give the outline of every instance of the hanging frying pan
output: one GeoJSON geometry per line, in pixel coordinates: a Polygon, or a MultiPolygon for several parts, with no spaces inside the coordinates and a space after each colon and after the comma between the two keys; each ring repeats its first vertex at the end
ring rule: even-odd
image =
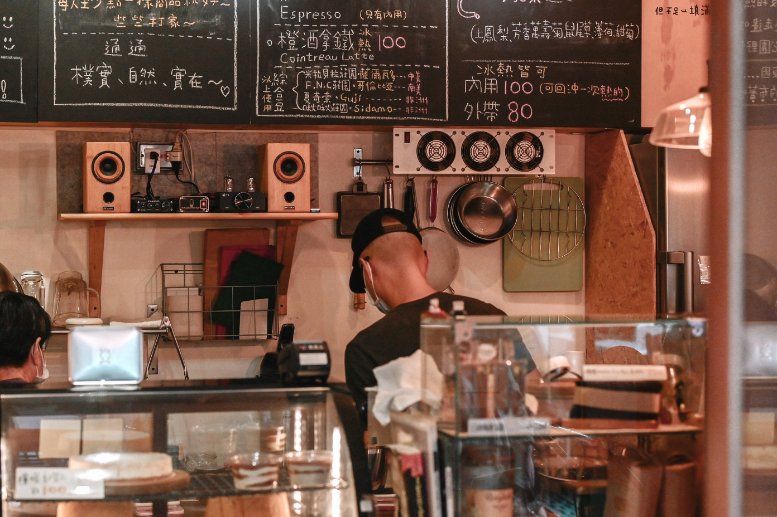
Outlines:
{"type": "Polygon", "coordinates": [[[456,237],[466,243],[473,244],[488,244],[489,241],[484,240],[468,232],[459,222],[456,213],[456,207],[458,199],[462,191],[469,186],[472,182],[468,182],[463,184],[455,189],[451,194],[448,199],[446,211],[446,216],[448,224],[456,237]]]}
{"type": "Polygon", "coordinates": [[[464,241],[473,244],[486,244],[500,240],[512,230],[517,220],[517,207],[511,193],[502,186],[490,181],[483,180],[466,183],[454,190],[448,201],[447,215],[448,221],[455,234],[464,241]]]}
{"type": "Polygon", "coordinates": [[[457,244],[451,236],[441,228],[434,225],[437,215],[438,184],[435,176],[429,181],[428,202],[428,218],[431,225],[419,230],[422,237],[422,245],[429,259],[429,265],[426,276],[430,285],[439,291],[449,289],[459,270],[460,258],[457,244]]]}

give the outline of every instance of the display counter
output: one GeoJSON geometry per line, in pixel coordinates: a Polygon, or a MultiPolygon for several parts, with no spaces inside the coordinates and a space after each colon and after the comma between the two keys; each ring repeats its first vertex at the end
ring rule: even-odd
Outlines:
{"type": "Polygon", "coordinates": [[[370,477],[358,470],[366,467],[363,448],[356,447],[353,459],[349,445],[363,443],[358,421],[350,396],[325,387],[290,388],[262,386],[244,381],[143,383],[141,388],[82,388],[54,384],[4,389],[0,392],[2,464],[3,515],[79,515],[239,515],[246,511],[252,515],[358,515],[359,481],[370,477]]]}
{"type": "Polygon", "coordinates": [[[431,314],[421,322],[421,353],[405,360],[420,362],[400,369],[395,384],[408,389],[410,381],[401,372],[421,370],[420,402],[399,411],[392,405],[388,451],[392,488],[398,493],[400,504],[411,516],[413,507],[425,506],[428,515],[511,517],[535,515],[568,517],[663,516],[695,517],[698,509],[703,456],[701,435],[704,431],[703,405],[706,322],[700,319],[626,322],[622,321],[541,321],[503,317],[450,317],[431,314]],[[404,468],[412,458],[422,458],[415,469],[404,468]],[[422,483],[426,494],[419,498],[413,488],[422,483]]]}

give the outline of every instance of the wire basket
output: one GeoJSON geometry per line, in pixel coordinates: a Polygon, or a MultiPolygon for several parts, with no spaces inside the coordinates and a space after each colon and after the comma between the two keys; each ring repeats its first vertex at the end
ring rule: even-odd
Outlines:
{"type": "Polygon", "coordinates": [[[169,317],[179,339],[196,340],[210,340],[229,339],[233,340],[258,339],[270,339],[277,336],[276,306],[278,290],[277,284],[267,285],[203,285],[203,263],[161,263],[160,267],[162,284],[162,312],[169,317]]]}

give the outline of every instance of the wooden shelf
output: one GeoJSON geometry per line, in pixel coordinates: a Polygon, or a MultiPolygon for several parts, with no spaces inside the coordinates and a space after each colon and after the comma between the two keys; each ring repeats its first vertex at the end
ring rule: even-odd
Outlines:
{"type": "MultiPolygon", "coordinates": [[[[207,223],[218,221],[273,221],[277,223],[276,240],[276,261],[284,265],[278,285],[278,315],[287,315],[287,296],[298,227],[301,223],[323,220],[337,220],[338,214],[329,212],[317,213],[152,213],[148,214],[126,213],[64,213],[59,215],[59,221],[80,222],[89,222],[87,241],[88,253],[87,257],[89,285],[101,296],[105,234],[107,222],[182,221],[207,223]]],[[[90,293],[89,317],[99,317],[99,305],[97,296],[90,293]]]]}
{"type": "Polygon", "coordinates": [[[269,213],[263,212],[261,213],[93,213],[64,213],[59,215],[59,221],[199,221],[203,222],[222,221],[235,221],[242,220],[251,221],[256,220],[279,221],[298,221],[337,220],[337,213],[324,212],[318,213],[269,213]]]}

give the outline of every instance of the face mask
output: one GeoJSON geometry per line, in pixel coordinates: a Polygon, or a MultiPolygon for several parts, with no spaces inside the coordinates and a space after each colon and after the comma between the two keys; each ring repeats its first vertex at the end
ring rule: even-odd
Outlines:
{"type": "Polygon", "coordinates": [[[390,308],[385,301],[378,297],[374,287],[374,282],[372,274],[371,267],[368,262],[365,261],[362,267],[365,274],[365,287],[371,302],[381,313],[385,314],[389,312],[390,308]],[[371,286],[371,289],[367,286],[371,286]]]}
{"type": "Polygon", "coordinates": [[[37,374],[33,382],[37,384],[43,382],[50,377],[50,373],[47,367],[44,358],[44,363],[42,371],[38,376],[37,374]]]}
{"type": "Polygon", "coordinates": [[[41,373],[37,374],[33,382],[36,384],[44,382],[45,380],[49,378],[50,373],[46,365],[45,355],[41,350],[41,355],[43,363],[43,367],[41,373]]]}

